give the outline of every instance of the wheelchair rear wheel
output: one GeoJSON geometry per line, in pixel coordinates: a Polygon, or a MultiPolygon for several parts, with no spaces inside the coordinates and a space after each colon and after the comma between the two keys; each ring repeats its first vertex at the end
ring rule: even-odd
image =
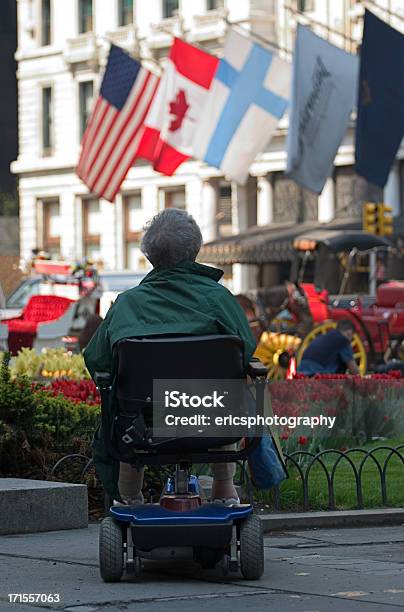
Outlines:
{"type": "Polygon", "coordinates": [[[101,576],[104,582],[117,582],[121,580],[123,574],[124,566],[123,535],[122,527],[111,517],[105,517],[101,523],[99,538],[99,552],[100,570],[101,576]]]}
{"type": "Polygon", "coordinates": [[[262,524],[258,516],[252,514],[241,524],[240,531],[240,569],[244,578],[250,580],[258,580],[262,576],[264,569],[264,548],[262,524]]]}

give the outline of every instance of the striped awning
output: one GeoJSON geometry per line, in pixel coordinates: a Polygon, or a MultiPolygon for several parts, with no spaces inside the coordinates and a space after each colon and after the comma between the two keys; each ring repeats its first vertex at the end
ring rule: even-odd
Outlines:
{"type": "Polygon", "coordinates": [[[227,236],[205,244],[200,251],[198,258],[200,262],[222,265],[238,263],[251,264],[258,264],[289,262],[293,260],[296,255],[293,245],[294,240],[299,236],[308,232],[325,228],[334,230],[359,229],[362,223],[356,219],[344,219],[325,224],[317,222],[311,222],[296,224],[274,224],[267,226],[255,226],[244,232],[237,235],[227,236]]]}

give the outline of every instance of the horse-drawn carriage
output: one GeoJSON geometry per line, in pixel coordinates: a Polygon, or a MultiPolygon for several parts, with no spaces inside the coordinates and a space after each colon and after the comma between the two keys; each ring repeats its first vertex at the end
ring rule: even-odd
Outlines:
{"type": "Polygon", "coordinates": [[[27,277],[10,297],[6,307],[0,311],[0,350],[6,350],[15,355],[23,347],[34,348],[38,353],[44,348],[55,348],[61,346],[76,349],[78,337],[91,317],[98,311],[100,298],[102,293],[96,268],[90,265],[81,266],[62,261],[37,259],[32,262],[31,275],[27,277]]]}
{"type": "Polygon", "coordinates": [[[375,295],[353,295],[346,292],[355,287],[368,285],[370,275],[377,271],[370,262],[386,260],[390,245],[382,238],[364,232],[352,231],[345,233],[321,230],[295,239],[296,259],[292,267],[294,271],[294,281],[287,281],[284,285],[254,290],[237,297],[245,311],[258,343],[256,355],[269,367],[269,377],[282,378],[291,374],[291,369],[298,365],[306,348],[320,334],[326,333],[342,319],[349,319],[354,323],[356,331],[352,344],[355,358],[361,374],[392,358],[403,359],[404,325],[404,281],[380,282],[375,295]]]}

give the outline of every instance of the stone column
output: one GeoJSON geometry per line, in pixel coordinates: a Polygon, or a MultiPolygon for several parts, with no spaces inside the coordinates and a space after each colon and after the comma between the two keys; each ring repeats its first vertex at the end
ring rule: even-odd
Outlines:
{"type": "Polygon", "coordinates": [[[206,212],[204,208],[203,194],[202,191],[203,182],[199,177],[195,176],[186,181],[185,186],[185,201],[186,211],[193,217],[200,227],[203,235],[203,229],[207,224],[206,212]]]}
{"type": "Polygon", "coordinates": [[[116,269],[124,269],[125,267],[126,259],[124,237],[124,209],[123,198],[121,194],[117,194],[115,201],[115,228],[116,254],[116,269]]]}
{"type": "Polygon", "coordinates": [[[393,211],[393,216],[397,216],[401,214],[400,191],[400,185],[399,166],[397,162],[392,166],[388,179],[388,180],[384,188],[384,193],[383,195],[385,204],[392,207],[393,211]]]}
{"type": "Polygon", "coordinates": [[[248,228],[248,189],[247,185],[241,186],[238,185],[234,182],[232,182],[232,191],[231,195],[232,203],[232,219],[233,233],[236,234],[243,232],[248,228]]]}
{"type": "Polygon", "coordinates": [[[322,223],[327,223],[334,219],[335,213],[335,184],[333,178],[329,177],[326,182],[322,192],[319,197],[318,202],[318,221],[322,223]]]}
{"type": "Polygon", "coordinates": [[[69,191],[61,194],[59,199],[60,205],[61,228],[62,228],[60,239],[61,249],[61,255],[69,260],[76,258],[76,230],[75,197],[73,191],[69,191]]]}
{"type": "MultiPolygon", "coordinates": [[[[248,228],[248,220],[249,216],[248,211],[248,185],[240,186],[233,182],[232,185],[232,217],[233,233],[237,234],[245,232],[248,228]]],[[[237,263],[233,265],[233,289],[235,294],[244,292],[254,285],[251,275],[255,267],[237,263]]]]}
{"type": "Polygon", "coordinates": [[[218,184],[216,180],[211,179],[203,182],[202,189],[202,197],[200,219],[200,224],[204,242],[208,242],[216,239],[217,235],[217,221],[218,199],[218,184]]]}
{"type": "Polygon", "coordinates": [[[141,188],[142,196],[142,207],[144,211],[145,217],[145,221],[147,221],[153,217],[154,215],[158,213],[160,209],[159,204],[159,196],[158,187],[153,184],[146,184],[141,188]]]}
{"type": "Polygon", "coordinates": [[[76,261],[80,261],[84,258],[83,231],[83,206],[81,197],[74,197],[73,205],[74,209],[75,225],[74,229],[75,239],[75,249],[74,251],[76,261]]]}
{"type": "Polygon", "coordinates": [[[273,186],[269,176],[267,175],[257,177],[257,225],[264,226],[273,222],[273,186]]]}
{"type": "Polygon", "coordinates": [[[258,265],[240,264],[233,264],[232,268],[233,282],[232,281],[234,294],[243,293],[258,286],[258,265]]]}
{"type": "Polygon", "coordinates": [[[116,268],[116,249],[115,230],[116,216],[115,203],[111,203],[106,200],[102,199],[100,201],[100,211],[102,220],[102,224],[100,240],[100,248],[101,256],[105,269],[112,269],[116,268]]]}
{"type": "Polygon", "coordinates": [[[20,213],[19,217],[20,235],[20,254],[23,259],[30,260],[32,255],[32,249],[39,247],[39,243],[37,215],[37,204],[35,196],[24,192],[24,190],[21,186],[22,180],[20,186],[20,199],[19,206],[20,213]]]}

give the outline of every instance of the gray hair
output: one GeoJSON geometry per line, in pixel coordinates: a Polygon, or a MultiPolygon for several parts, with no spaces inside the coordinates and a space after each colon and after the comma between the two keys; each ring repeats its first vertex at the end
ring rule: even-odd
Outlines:
{"type": "Polygon", "coordinates": [[[144,233],[141,244],[141,250],[155,268],[170,268],[175,266],[180,262],[184,260],[189,260],[194,261],[202,245],[202,237],[200,229],[193,217],[185,211],[174,208],[170,208],[164,210],[155,216],[146,224],[144,233]]]}

